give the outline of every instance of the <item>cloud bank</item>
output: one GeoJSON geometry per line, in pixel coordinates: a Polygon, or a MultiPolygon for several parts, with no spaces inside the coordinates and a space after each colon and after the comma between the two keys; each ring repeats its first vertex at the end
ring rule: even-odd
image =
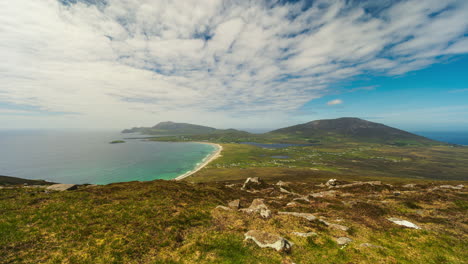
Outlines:
{"type": "Polygon", "coordinates": [[[164,120],[189,121],[222,126],[226,124],[274,124],[280,118],[286,117],[308,101],[330,93],[331,84],[361,75],[398,75],[423,68],[451,55],[468,53],[468,1],[446,0],[377,1],[326,1],[300,2],[198,0],[194,1],[120,0],[44,0],[38,1],[17,0],[0,2],[0,105],[4,108],[0,113],[56,113],[36,120],[55,122],[63,126],[78,124],[111,127],[149,124],[164,120]]]}

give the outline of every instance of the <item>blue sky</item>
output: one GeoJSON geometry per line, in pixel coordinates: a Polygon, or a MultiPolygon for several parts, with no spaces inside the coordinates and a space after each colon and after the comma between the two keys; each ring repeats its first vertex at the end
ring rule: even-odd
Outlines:
{"type": "Polygon", "coordinates": [[[464,55],[454,57],[442,63],[432,65],[425,69],[397,76],[358,76],[347,82],[335,84],[334,87],[337,92],[309,102],[300,108],[301,114],[300,118],[305,120],[317,118],[333,118],[345,116],[358,117],[376,122],[382,122],[412,131],[468,131],[468,56],[464,55]],[[334,100],[340,100],[341,104],[331,105],[326,104],[334,100]]]}
{"type": "Polygon", "coordinates": [[[380,1],[366,0],[261,1],[207,0],[164,1],[155,0],[16,0],[0,2],[0,122],[0,129],[45,128],[74,128],[119,129],[136,126],[150,126],[162,121],[188,122],[223,128],[275,128],[318,119],[355,116],[410,130],[468,130],[466,70],[468,65],[468,0],[384,0],[380,1]]]}

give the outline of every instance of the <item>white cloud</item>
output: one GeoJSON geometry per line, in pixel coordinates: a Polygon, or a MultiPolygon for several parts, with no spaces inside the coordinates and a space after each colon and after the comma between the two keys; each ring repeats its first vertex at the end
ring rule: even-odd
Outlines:
{"type": "Polygon", "coordinates": [[[332,100],[328,102],[327,101],[327,105],[331,106],[336,105],[342,104],[344,102],[340,99],[336,99],[332,100]]]}
{"type": "Polygon", "coordinates": [[[310,100],[325,95],[329,85],[363,73],[372,74],[397,75],[422,68],[437,62],[439,57],[468,52],[466,37],[468,22],[465,17],[468,12],[468,2],[460,0],[436,1],[401,1],[379,11],[367,12],[372,1],[354,5],[349,1],[317,1],[307,10],[301,11],[302,3],[284,5],[261,1],[223,1],[219,0],[189,1],[115,0],[99,5],[81,3],[64,5],[55,0],[16,0],[0,2],[0,104],[27,106],[42,112],[81,113],[73,118],[46,116],[18,120],[58,126],[76,125],[114,127],[148,124],[163,120],[199,122],[221,126],[228,124],[246,126],[245,121],[257,125],[270,125],[310,100]],[[249,119],[239,120],[239,116],[245,117],[248,112],[249,119]]]}

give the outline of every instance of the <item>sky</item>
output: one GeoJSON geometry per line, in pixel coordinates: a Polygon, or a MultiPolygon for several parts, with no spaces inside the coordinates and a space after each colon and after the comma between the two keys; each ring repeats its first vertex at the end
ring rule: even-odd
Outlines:
{"type": "Polygon", "coordinates": [[[253,1],[193,0],[176,1],[158,0],[16,0],[0,2],[0,129],[76,128],[121,129],[136,126],[151,126],[162,121],[186,122],[223,128],[246,128],[269,129],[326,118],[357,117],[413,131],[468,131],[468,0],[381,0],[253,1]]]}

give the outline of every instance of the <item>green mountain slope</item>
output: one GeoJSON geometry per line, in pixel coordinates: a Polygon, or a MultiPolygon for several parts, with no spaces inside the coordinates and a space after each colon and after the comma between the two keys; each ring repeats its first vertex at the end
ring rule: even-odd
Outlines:
{"type": "Polygon", "coordinates": [[[343,117],[343,118],[313,121],[272,131],[266,134],[273,136],[283,135],[283,137],[308,139],[310,141],[320,141],[318,142],[350,140],[361,142],[367,142],[391,144],[401,145],[412,144],[434,144],[438,142],[398,129],[381,124],[368,121],[357,118],[343,117]]]}

